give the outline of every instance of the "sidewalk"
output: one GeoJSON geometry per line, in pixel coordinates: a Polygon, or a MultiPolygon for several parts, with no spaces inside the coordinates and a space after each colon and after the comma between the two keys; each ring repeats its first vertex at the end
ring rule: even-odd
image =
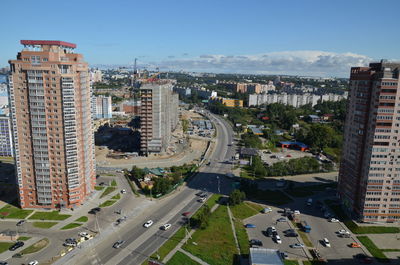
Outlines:
{"type": "MultiPolygon", "coordinates": [[[[20,248],[15,251],[11,251],[7,250],[4,252],[0,254],[0,260],[6,260],[10,259],[13,255],[18,253],[22,251],[24,249],[30,246],[40,240],[41,239],[37,237],[33,237],[26,241],[22,241],[24,242],[24,246],[20,248]]],[[[49,244],[50,245],[51,241],[49,244]]]]}

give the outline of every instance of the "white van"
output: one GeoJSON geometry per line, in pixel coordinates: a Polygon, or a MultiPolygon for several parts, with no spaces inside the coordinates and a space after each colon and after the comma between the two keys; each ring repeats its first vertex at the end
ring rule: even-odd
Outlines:
{"type": "Polygon", "coordinates": [[[311,206],[313,201],[312,198],[309,198],[307,201],[307,205],[310,206],[311,206]]]}

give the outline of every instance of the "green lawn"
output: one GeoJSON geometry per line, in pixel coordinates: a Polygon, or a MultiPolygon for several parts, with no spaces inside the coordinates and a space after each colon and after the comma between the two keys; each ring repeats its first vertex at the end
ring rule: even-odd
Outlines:
{"type": "Polygon", "coordinates": [[[207,204],[209,206],[210,210],[217,204],[221,196],[220,194],[212,194],[211,197],[208,198],[205,204],[207,204]]]}
{"type": "Polygon", "coordinates": [[[192,239],[188,240],[188,243],[183,246],[183,248],[211,265],[231,265],[234,261],[234,256],[237,252],[227,210],[227,207],[221,205],[212,214],[209,221],[209,226],[203,230],[198,230],[192,235],[192,239]],[[197,245],[193,244],[195,241],[197,245]]]}
{"type": "Polygon", "coordinates": [[[111,199],[118,200],[122,197],[121,196],[120,194],[118,194],[114,195],[111,199]]]}
{"type": "Polygon", "coordinates": [[[50,228],[57,224],[57,222],[33,222],[33,226],[38,228],[42,228],[45,229],[50,228]]]}
{"type": "Polygon", "coordinates": [[[75,220],[75,222],[87,222],[88,221],[88,217],[86,216],[81,216],[81,217],[75,220]]]}
{"type": "Polygon", "coordinates": [[[24,255],[38,252],[42,250],[44,248],[49,244],[49,240],[47,238],[43,238],[32,245],[21,251],[20,254],[24,255]]]}
{"type": "Polygon", "coordinates": [[[22,236],[18,238],[18,241],[26,241],[30,239],[32,237],[22,236]]]}
{"type": "Polygon", "coordinates": [[[113,181],[112,179],[111,186],[116,187],[117,185],[117,183],[115,179],[113,181]]]}
{"type": "Polygon", "coordinates": [[[250,217],[259,213],[261,213],[260,212],[262,208],[258,210],[258,208],[256,209],[246,202],[230,207],[232,213],[234,217],[242,220],[250,217]]]}
{"type": "Polygon", "coordinates": [[[102,198],[106,196],[116,190],[116,187],[107,187],[101,195],[100,198],[102,198]]]}
{"type": "MultiPolygon", "coordinates": [[[[163,260],[168,253],[172,251],[185,236],[185,231],[184,227],[181,227],[178,231],[167,240],[158,250],[158,255],[159,255],[161,260],[163,260]]],[[[151,257],[155,258],[156,257],[156,253],[154,253],[151,257]]]]}
{"type": "Polygon", "coordinates": [[[199,263],[193,260],[183,253],[179,251],[177,251],[173,256],[166,264],[167,265],[200,265],[199,263]]]}
{"type": "Polygon", "coordinates": [[[358,236],[359,241],[365,246],[368,250],[377,260],[381,262],[386,263],[390,262],[390,261],[380,249],[370,240],[368,236],[358,236]]]}
{"type": "Polygon", "coordinates": [[[24,210],[14,206],[10,205],[7,205],[0,209],[0,216],[1,218],[12,219],[24,219],[28,216],[34,211],[32,210],[24,210]]]}
{"type": "Polygon", "coordinates": [[[108,207],[112,205],[117,201],[114,200],[108,200],[106,201],[99,205],[101,206],[98,206],[103,208],[104,207],[108,207]]]}
{"type": "Polygon", "coordinates": [[[241,253],[243,255],[248,255],[249,253],[249,239],[245,228],[244,227],[242,222],[238,220],[234,220],[234,224],[236,233],[236,235],[241,253]]]}
{"type": "Polygon", "coordinates": [[[0,242],[0,253],[2,253],[8,250],[14,243],[12,242],[0,242]]]}
{"type": "Polygon", "coordinates": [[[400,228],[396,227],[378,226],[359,226],[354,222],[350,219],[348,217],[341,207],[341,206],[329,200],[325,200],[325,202],[332,210],[335,214],[347,227],[350,230],[355,234],[373,234],[394,233],[400,233],[400,228]]]}
{"type": "Polygon", "coordinates": [[[79,223],[71,223],[69,224],[68,224],[61,228],[61,230],[66,230],[76,228],[81,226],[83,224],[79,223]]]}
{"type": "Polygon", "coordinates": [[[294,260],[284,260],[284,265],[298,265],[299,264],[298,261],[294,260]]]}
{"type": "Polygon", "coordinates": [[[250,199],[260,200],[268,204],[272,204],[281,205],[289,203],[292,201],[290,198],[281,191],[267,190],[261,190],[259,189],[251,193],[247,194],[246,194],[249,198],[250,199]]]}
{"type": "Polygon", "coordinates": [[[104,189],[104,187],[102,186],[95,186],[95,190],[99,191],[104,189]]]}
{"type": "Polygon", "coordinates": [[[29,219],[36,220],[64,220],[70,217],[72,215],[65,214],[61,214],[57,211],[54,211],[50,212],[35,212],[31,217],[30,215],[29,219]]]}

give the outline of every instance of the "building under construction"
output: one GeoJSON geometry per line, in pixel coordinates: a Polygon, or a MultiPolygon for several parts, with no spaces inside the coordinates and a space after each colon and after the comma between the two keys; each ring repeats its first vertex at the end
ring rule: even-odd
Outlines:
{"type": "Polygon", "coordinates": [[[154,82],[143,84],[140,88],[141,107],[140,110],[140,134],[141,141],[140,146],[142,154],[146,155],[150,153],[158,153],[166,151],[171,138],[171,132],[176,128],[178,121],[178,106],[179,102],[178,94],[173,93],[173,84],[167,80],[163,81],[159,80],[158,82],[154,82]]]}

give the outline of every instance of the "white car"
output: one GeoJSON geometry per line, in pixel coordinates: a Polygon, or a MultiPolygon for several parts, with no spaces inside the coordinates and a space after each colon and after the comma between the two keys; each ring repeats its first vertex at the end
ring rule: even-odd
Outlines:
{"type": "Polygon", "coordinates": [[[326,238],[325,239],[324,237],[323,242],[326,247],[331,247],[329,240],[326,238]]]}
{"type": "Polygon", "coordinates": [[[143,226],[147,228],[149,228],[153,223],[153,221],[152,220],[148,220],[146,223],[145,222],[143,226]]]}
{"type": "Polygon", "coordinates": [[[281,239],[279,235],[276,235],[274,238],[275,242],[279,244],[283,243],[282,242],[281,239]]]}
{"type": "Polygon", "coordinates": [[[299,210],[295,210],[294,213],[296,215],[300,215],[300,211],[299,210]]]}
{"type": "Polygon", "coordinates": [[[267,213],[272,212],[272,209],[269,207],[267,207],[262,210],[263,213],[267,213]]]}
{"type": "Polygon", "coordinates": [[[125,194],[126,192],[125,188],[124,190],[123,188],[120,192],[122,193],[120,194],[125,194]]]}
{"type": "Polygon", "coordinates": [[[350,232],[344,229],[342,229],[340,230],[336,233],[341,234],[347,234],[350,232]]]}
{"type": "Polygon", "coordinates": [[[28,265],[37,265],[40,263],[36,260],[29,262],[28,265]]]}
{"type": "Polygon", "coordinates": [[[335,223],[339,222],[339,220],[335,218],[331,218],[329,221],[333,223],[335,223]]]}
{"type": "Polygon", "coordinates": [[[89,234],[86,232],[79,232],[78,236],[79,235],[81,237],[87,237],[89,234]]]}
{"type": "Polygon", "coordinates": [[[164,224],[161,228],[162,230],[166,230],[170,229],[172,225],[170,224],[164,224]]]}

